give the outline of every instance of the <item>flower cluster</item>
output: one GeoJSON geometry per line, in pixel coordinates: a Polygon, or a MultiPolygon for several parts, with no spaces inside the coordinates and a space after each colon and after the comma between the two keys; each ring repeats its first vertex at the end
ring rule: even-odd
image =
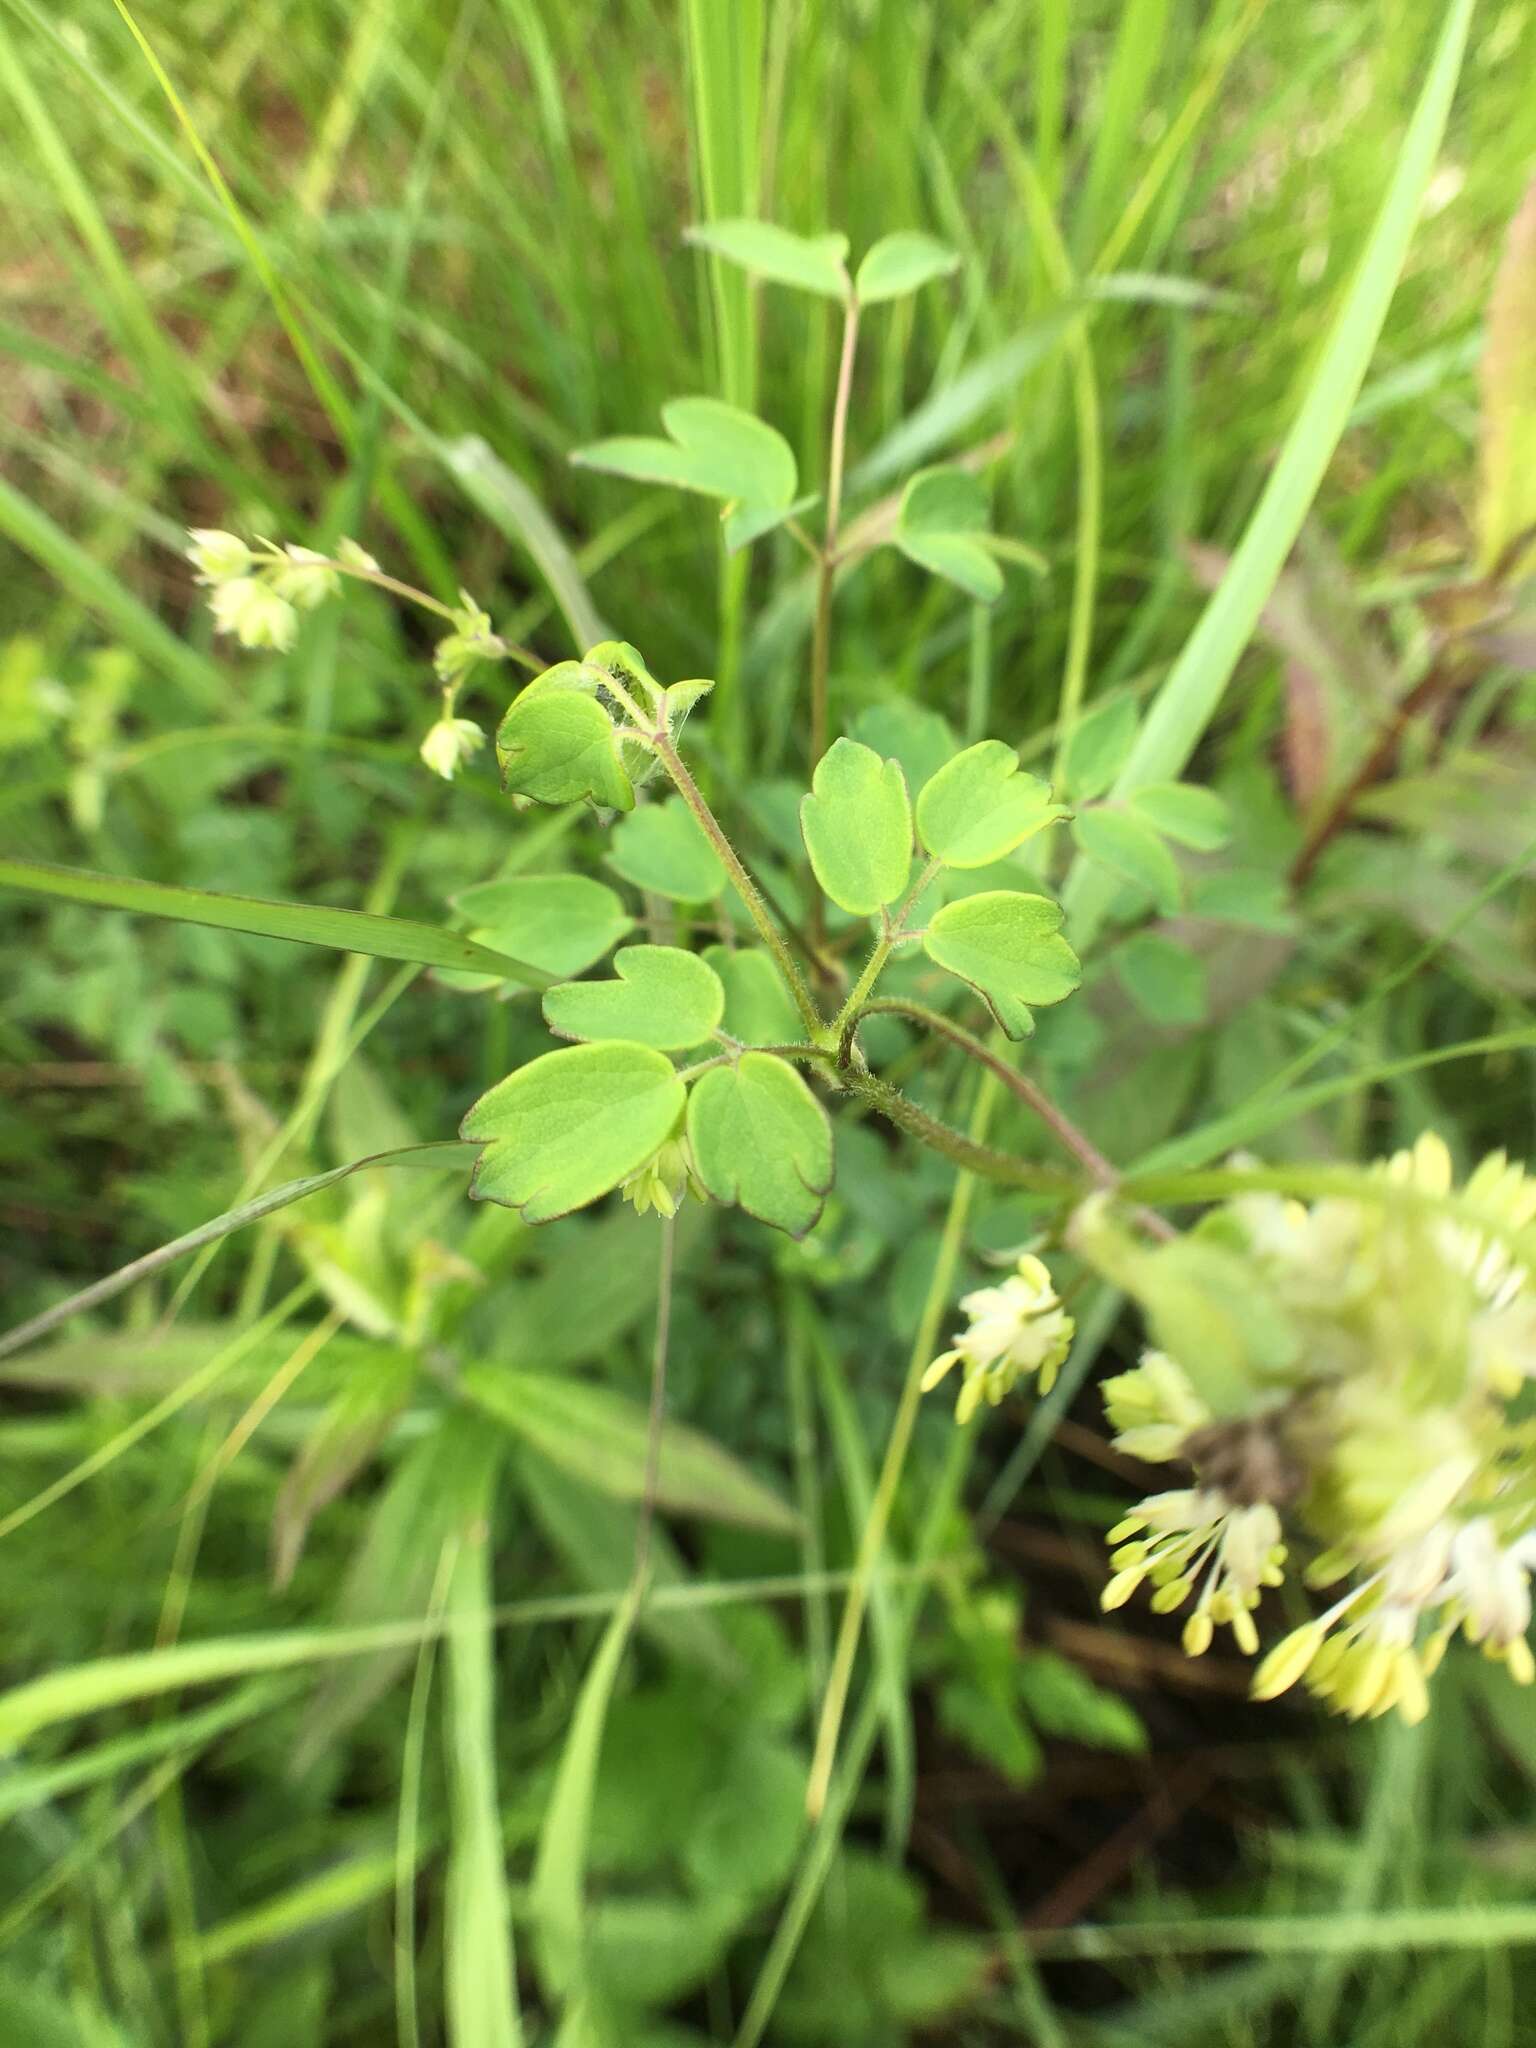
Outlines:
{"type": "Polygon", "coordinates": [[[1536,1179],[1496,1153],[1458,1191],[1445,1144],[1431,1133],[1380,1168],[1370,1191],[1305,1204],[1266,1193],[1242,1195],[1207,1219],[1200,1242],[1241,1263],[1252,1293],[1244,1304],[1267,1335],[1247,1371],[1211,1375],[1195,1341],[1146,1352],[1135,1370],[1106,1381],[1103,1393],[1117,1448],[1148,1462],[1189,1467],[1194,1484],[1151,1496],[1111,1532],[1113,1570],[1102,1604],[1117,1608],[1146,1580],[1159,1612],[1189,1607],[1184,1646],[1198,1655],[1223,1623],[1246,1654],[1260,1647],[1253,1612],[1285,1571],[1282,1523],[1313,1550],[1307,1583],[1339,1590],[1325,1611],[1284,1637],[1256,1667],[1254,1697],[1271,1698],[1300,1682],[1332,1708],[1355,1718],[1396,1710],[1412,1722],[1428,1711],[1427,1683],[1458,1629],[1524,1684],[1536,1677],[1528,1636],[1536,1552],[1536,1427],[1516,1414],[1516,1398],[1536,1375],[1536,1179]]]}
{"type": "Polygon", "coordinates": [[[265,540],[248,541],[219,529],[192,529],[187,555],[208,591],[215,630],[232,635],[242,647],[286,652],[296,641],[300,612],[314,609],[340,589],[343,575],[380,583],[446,618],[451,628],[434,650],[434,668],[442,690],[442,713],[421,741],[420,758],[434,773],[449,781],[484,742],[485,735],[476,722],[454,715],[459,690],[476,664],[504,659],[507,645],[493,630],[489,615],[462,589],[458,607],[449,607],[384,575],[377,560],[352,539],[341,539],[332,558],[296,544],[279,545],[265,540]]]}
{"type": "Polygon", "coordinates": [[[1042,1260],[1027,1253],[1019,1259],[1015,1271],[998,1285],[977,1289],[962,1298],[961,1306],[968,1319],[967,1327],[953,1336],[952,1348],[935,1359],[923,1376],[923,1391],[933,1389],[957,1363],[963,1370],[956,1411],[959,1422],[966,1422],[984,1399],[996,1407],[1023,1376],[1036,1375],[1041,1393],[1048,1392],[1070,1348],[1075,1325],[1063,1308],[1042,1260]]]}
{"type": "MultiPolygon", "coordinates": [[[[245,648],[287,651],[296,639],[300,611],[314,609],[340,588],[338,570],[328,558],[294,543],[283,547],[261,540],[251,545],[232,533],[214,529],[193,529],[187,554],[210,593],[209,603],[217,631],[230,634],[245,648]]],[[[337,559],[356,566],[377,569],[377,564],[351,541],[341,542],[337,559]]]]}

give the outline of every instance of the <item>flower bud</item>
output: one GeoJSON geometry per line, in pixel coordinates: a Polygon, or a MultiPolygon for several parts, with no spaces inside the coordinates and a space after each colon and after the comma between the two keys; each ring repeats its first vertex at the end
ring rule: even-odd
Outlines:
{"type": "Polygon", "coordinates": [[[419,749],[421,760],[445,781],[452,781],[458,769],[484,742],[484,733],[473,721],[460,718],[442,718],[430,728],[419,749]]]}
{"type": "Polygon", "coordinates": [[[253,561],[249,546],[235,534],[217,529],[190,529],[189,538],[193,544],[186,552],[203,582],[216,585],[247,576],[253,561]]]}

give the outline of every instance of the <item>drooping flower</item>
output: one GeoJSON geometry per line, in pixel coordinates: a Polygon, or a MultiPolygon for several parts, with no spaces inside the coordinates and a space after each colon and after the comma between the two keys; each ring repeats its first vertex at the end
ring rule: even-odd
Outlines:
{"type": "Polygon", "coordinates": [[[285,652],[293,645],[299,621],[294,606],[267,582],[250,574],[214,583],[209,602],[216,630],[231,634],[247,649],[267,648],[285,652]]]}
{"type": "Polygon", "coordinates": [[[419,750],[421,758],[436,774],[451,782],[460,766],[470,758],[484,742],[485,734],[474,721],[455,717],[443,717],[431,727],[422,742],[419,750]]]}
{"type": "Polygon", "coordinates": [[[1530,1570],[1536,1562],[1536,1531],[1529,1530],[1510,1542],[1501,1542],[1494,1519],[1483,1515],[1460,1525],[1451,1543],[1450,1568],[1442,1591],[1450,1629],[1459,1625],[1469,1641],[1483,1645],[1487,1653],[1504,1661],[1517,1682],[1530,1685],[1536,1677],[1536,1664],[1527,1637],[1532,1617],[1530,1570]]]}
{"type": "Polygon", "coordinates": [[[668,1219],[675,1216],[687,1194],[692,1193],[699,1199],[705,1199],[704,1190],[698,1180],[686,1138],[679,1136],[667,1140],[650,1159],[621,1184],[621,1196],[633,1206],[638,1216],[654,1212],[668,1219]]]}
{"type": "Polygon", "coordinates": [[[1061,1304],[1045,1264],[1031,1253],[1022,1255],[1014,1273],[997,1285],[974,1290],[960,1300],[969,1325],[952,1337],[952,1348],[938,1356],[923,1375],[923,1391],[934,1389],[957,1363],[964,1376],[956,1407],[957,1420],[966,1422],[984,1399],[996,1406],[1024,1376],[1037,1375],[1040,1393],[1048,1393],[1069,1350],[1076,1325],[1061,1304]]]}
{"type": "Polygon", "coordinates": [[[461,605],[452,613],[454,630],[437,642],[433,657],[434,667],[440,681],[451,689],[459,685],[478,662],[502,659],[505,647],[495,634],[490,617],[468,592],[460,590],[461,605]]]}
{"type": "Polygon", "coordinates": [[[1209,1646],[1216,1624],[1229,1625],[1240,1647],[1252,1655],[1259,1643],[1252,1615],[1264,1589],[1281,1584],[1286,1555],[1278,1514],[1269,1502],[1238,1506],[1215,1488],[1196,1487],[1147,1497],[1110,1532],[1114,1573],[1100,1597],[1105,1611],[1119,1607],[1148,1579],[1154,1586],[1152,1605],[1156,1612],[1172,1612],[1198,1593],[1195,1607],[1184,1629],[1185,1648],[1196,1656],[1209,1646]]]}
{"type": "Polygon", "coordinates": [[[252,565],[252,553],[246,542],[234,534],[219,529],[191,529],[188,536],[192,544],[187,550],[187,556],[199,573],[199,581],[215,585],[246,576],[252,565]]]}

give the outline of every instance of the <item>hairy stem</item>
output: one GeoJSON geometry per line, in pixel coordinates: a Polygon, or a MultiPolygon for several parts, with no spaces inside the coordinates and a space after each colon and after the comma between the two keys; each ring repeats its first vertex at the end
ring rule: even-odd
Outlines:
{"type": "Polygon", "coordinates": [[[846,1048],[859,1011],[868,1005],[868,1000],[895,947],[907,936],[907,921],[914,905],[929,886],[943,864],[936,858],[930,860],[909,890],[894,918],[882,913],[882,931],[865,966],[846,999],[833,1025],[846,1060],[846,1048]]]}
{"type": "Polygon", "coordinates": [[[941,1013],[911,1000],[877,999],[865,1005],[863,1014],[903,1014],[935,1034],[944,1036],[988,1069],[1053,1132],[1065,1149],[1081,1162],[1099,1186],[1115,1186],[1119,1177],[1114,1167],[1090,1140],[1049,1099],[1038,1086],[1007,1063],[981,1039],[941,1013]]]}
{"type": "Polygon", "coordinates": [[[1082,1193],[1081,1182],[1059,1169],[1029,1162],[985,1144],[981,1144],[929,1114],[881,1077],[851,1069],[841,1076],[843,1086],[898,1127],[960,1166],[988,1179],[1069,1200],[1082,1193]]]}
{"type": "MultiPolygon", "coordinates": [[[[984,1041],[939,1012],[907,999],[879,999],[870,1001],[842,1027],[841,1047],[851,1044],[861,1015],[892,1014],[906,1016],[924,1028],[949,1040],[990,1072],[1051,1131],[1063,1148],[1081,1163],[1098,1187],[1112,1191],[1120,1187],[1120,1174],[1109,1160],[1033,1081],[1020,1073],[984,1041]]],[[[1149,1210],[1137,1210],[1138,1219],[1151,1234],[1168,1241],[1176,1234],[1166,1220],[1149,1210]]]]}
{"type": "Polygon", "coordinates": [[[815,1040],[827,1027],[782,934],[768,910],[761,893],[697,785],[670,737],[657,733],[649,738],[655,753],[719,857],[739,897],[775,963],[796,1006],[809,1037],[815,1040]]]}

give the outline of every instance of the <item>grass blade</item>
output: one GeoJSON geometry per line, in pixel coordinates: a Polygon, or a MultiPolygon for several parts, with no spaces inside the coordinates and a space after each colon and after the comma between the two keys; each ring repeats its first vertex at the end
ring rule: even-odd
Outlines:
{"type": "Polygon", "coordinates": [[[568,545],[529,486],[478,436],[465,436],[437,447],[442,459],[467,496],[501,532],[527,550],[565,617],[577,654],[611,636],[568,545]]]}
{"type": "Polygon", "coordinates": [[[426,966],[492,972],[533,988],[550,988],[556,977],[452,932],[412,921],[369,913],[282,902],[162,884],[37,862],[0,859],[0,887],[271,938],[426,966]]]}
{"type": "Polygon", "coordinates": [[[481,1515],[475,1516],[457,1557],[449,1587],[447,1614],[453,1626],[448,1643],[449,1706],[446,1730],[450,1783],[451,1843],[445,1893],[445,2004],[450,2048],[521,2048],[523,2035],[514,1986],[512,1925],[497,1788],[495,1744],[496,1698],[488,1544],[481,1515]]]}
{"type": "MultiPolygon", "coordinates": [[[[1319,357],[1283,449],[1227,572],[1157,696],[1113,793],[1121,798],[1153,781],[1177,778],[1213,716],[1326,472],[1360,390],[1400,274],[1442,139],[1465,48],[1475,0],[1453,0],[1390,184],[1356,272],[1319,357]]],[[[1079,860],[1068,878],[1065,901],[1078,945],[1095,935],[1116,892],[1114,882],[1079,860]]]]}
{"type": "MultiPolygon", "coordinates": [[[[528,1371],[512,1371],[499,1367],[470,1366],[460,1377],[460,1390],[469,1402],[588,1485],[620,1499],[640,1501],[645,1497],[649,1434],[646,1412],[621,1392],[592,1382],[528,1371]]],[[[797,1531],[796,1515],[778,1494],[714,1439],[671,1420],[663,1427],[654,1499],[664,1508],[788,1535],[797,1531]]]]}
{"type": "Polygon", "coordinates": [[[229,702],[228,680],[218,665],[182,641],[104,566],[20,490],[0,476],[0,534],[30,556],[69,593],[98,616],[155,672],[164,675],[184,691],[188,699],[209,713],[223,712],[229,702]]]}
{"type": "Polygon", "coordinates": [[[470,1166],[478,1154],[478,1147],[452,1140],[384,1151],[324,1172],[288,1181],[140,1257],[0,1337],[0,1357],[8,1356],[77,1314],[96,1307],[184,1256],[363,1170],[383,1166],[470,1166]]]}
{"type": "Polygon", "coordinates": [[[634,1581],[609,1623],[583,1681],[542,1824],[528,1901],[536,1924],[541,1975],[549,1992],[570,1996],[582,1987],[583,1884],[587,1858],[594,1790],[601,1753],[603,1732],[617,1676],[639,1605],[644,1582],[634,1581]]]}

